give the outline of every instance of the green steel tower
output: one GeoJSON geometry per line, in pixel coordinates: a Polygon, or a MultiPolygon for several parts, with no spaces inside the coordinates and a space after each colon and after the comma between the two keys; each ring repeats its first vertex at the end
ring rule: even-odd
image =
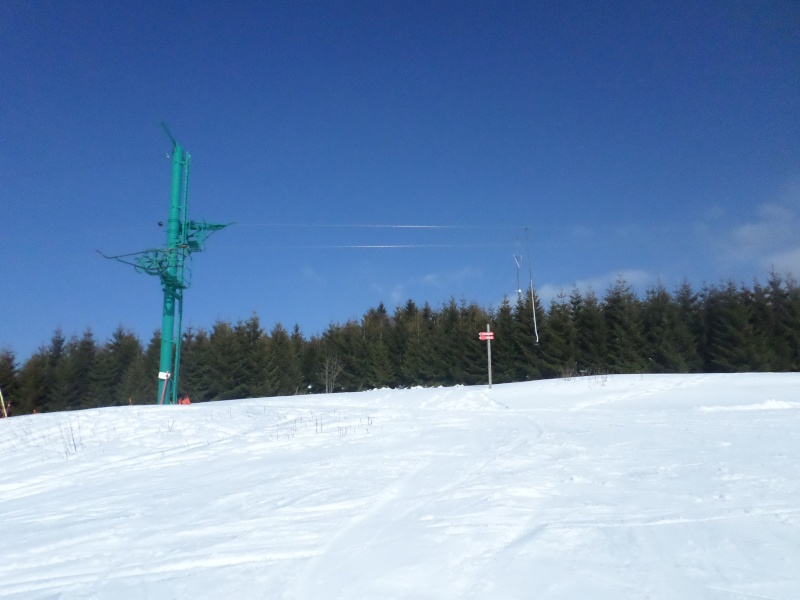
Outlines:
{"type": "Polygon", "coordinates": [[[181,147],[164,125],[165,130],[173,143],[169,218],[167,222],[167,244],[165,249],[150,249],[134,254],[108,257],[133,266],[137,271],[160,277],[163,293],[161,340],[157,404],[177,403],[181,340],[182,315],[184,292],[190,284],[188,264],[192,254],[203,250],[206,239],[213,233],[229,225],[187,220],[190,155],[181,147]]]}

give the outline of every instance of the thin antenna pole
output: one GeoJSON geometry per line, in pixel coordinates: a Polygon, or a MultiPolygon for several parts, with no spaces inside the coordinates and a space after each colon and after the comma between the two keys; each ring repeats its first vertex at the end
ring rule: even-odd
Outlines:
{"type": "Polygon", "coordinates": [[[520,257],[516,254],[512,254],[513,257],[516,264],[516,289],[518,296],[518,302],[521,301],[522,291],[520,285],[520,257]]]}
{"type": "Polygon", "coordinates": [[[531,258],[528,231],[528,227],[525,228],[526,236],[526,243],[528,254],[530,289],[534,330],[536,344],[539,344],[539,337],[536,316],[536,311],[534,291],[532,280],[532,275],[531,258]]]}

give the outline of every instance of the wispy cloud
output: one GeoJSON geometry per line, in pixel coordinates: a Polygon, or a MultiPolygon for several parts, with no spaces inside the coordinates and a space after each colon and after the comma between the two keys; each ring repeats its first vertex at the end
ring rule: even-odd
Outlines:
{"type": "Polygon", "coordinates": [[[608,289],[612,287],[617,280],[622,279],[638,293],[643,292],[645,288],[658,282],[658,277],[650,272],[638,269],[622,269],[620,270],[612,271],[589,278],[580,280],[567,284],[560,284],[546,283],[540,286],[534,285],[535,291],[543,303],[548,304],[562,293],[567,296],[576,288],[583,293],[592,290],[602,297],[608,289]]]}
{"type": "Polygon", "coordinates": [[[800,274],[800,189],[800,185],[783,195],[780,200],[759,206],[752,220],[739,224],[729,231],[722,234],[718,246],[721,258],[729,262],[753,264],[765,269],[774,269],[781,273],[800,274]]]}
{"type": "Polygon", "coordinates": [[[453,271],[441,273],[430,273],[422,277],[421,282],[427,286],[440,287],[467,280],[482,277],[482,271],[469,266],[460,269],[453,271]]]}
{"type": "Polygon", "coordinates": [[[393,286],[386,286],[376,283],[372,283],[368,286],[382,298],[386,299],[390,304],[395,305],[408,299],[405,285],[401,283],[393,286]]]}
{"type": "Polygon", "coordinates": [[[312,267],[306,266],[303,271],[303,278],[312,282],[320,284],[326,283],[325,277],[316,272],[312,267]]]}

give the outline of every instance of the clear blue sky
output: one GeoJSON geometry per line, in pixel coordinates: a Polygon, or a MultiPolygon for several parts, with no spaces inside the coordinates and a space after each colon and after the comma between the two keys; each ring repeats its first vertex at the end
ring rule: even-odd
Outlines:
{"type": "Polygon", "coordinates": [[[438,306],[452,296],[493,306],[516,289],[515,242],[530,257],[534,284],[546,300],[562,289],[591,285],[600,295],[620,273],[640,292],[660,280],[671,290],[685,278],[699,288],[705,282],[765,280],[770,268],[800,276],[800,3],[794,1],[466,2],[112,2],[8,1],[0,3],[0,282],[0,344],[25,359],[60,327],[68,337],[90,328],[101,342],[121,323],[146,341],[160,325],[161,292],[158,280],[96,255],[131,252],[163,244],[169,199],[170,143],[158,124],[163,120],[193,157],[189,218],[238,224],[211,237],[207,251],[194,257],[192,288],[186,293],[184,325],[210,328],[218,318],[236,322],[257,313],[268,330],[277,322],[313,335],[384,302],[390,310],[409,299],[438,306]],[[459,227],[424,229],[360,227],[355,225],[442,225],[459,227]],[[337,246],[417,245],[413,248],[363,249],[337,246]]]}

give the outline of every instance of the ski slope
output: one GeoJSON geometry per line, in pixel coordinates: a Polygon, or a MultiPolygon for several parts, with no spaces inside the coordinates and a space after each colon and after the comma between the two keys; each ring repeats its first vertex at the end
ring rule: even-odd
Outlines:
{"type": "Polygon", "coordinates": [[[18,417],[0,421],[0,598],[26,600],[256,598],[307,600],[336,599],[744,599],[797,600],[800,596],[800,374],[594,376],[590,377],[477,387],[396,390],[217,402],[187,406],[137,406],[18,417]]]}

